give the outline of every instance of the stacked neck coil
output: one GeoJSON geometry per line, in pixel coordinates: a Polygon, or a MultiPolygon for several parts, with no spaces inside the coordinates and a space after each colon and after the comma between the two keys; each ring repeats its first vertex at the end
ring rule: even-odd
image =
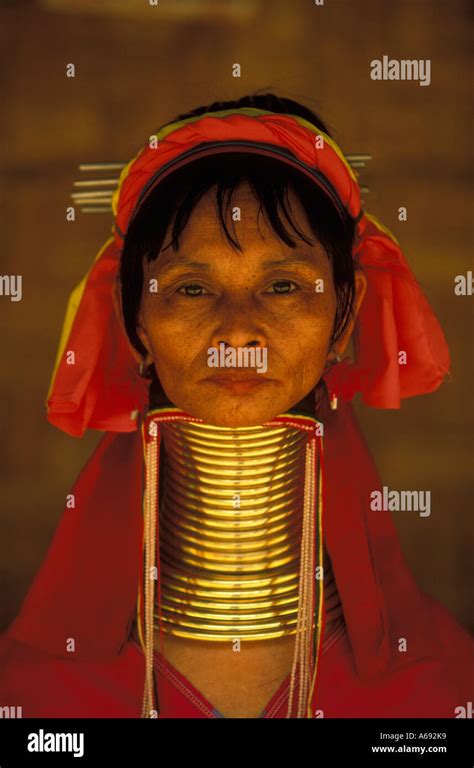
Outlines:
{"type": "Polygon", "coordinates": [[[306,433],[287,426],[228,429],[200,423],[176,422],[161,425],[164,453],[162,495],[160,507],[161,611],[164,631],[179,636],[204,640],[269,639],[296,633],[299,569],[304,484],[306,433]]]}

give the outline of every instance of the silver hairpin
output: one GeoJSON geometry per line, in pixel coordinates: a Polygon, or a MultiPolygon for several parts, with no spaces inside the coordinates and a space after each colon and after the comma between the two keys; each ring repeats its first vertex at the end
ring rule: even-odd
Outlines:
{"type": "MultiPolygon", "coordinates": [[[[73,181],[73,187],[83,191],[72,191],[71,196],[73,202],[79,206],[82,213],[112,213],[112,197],[117,188],[119,177],[110,178],[110,171],[120,171],[125,167],[126,163],[80,163],[79,172],[108,172],[109,176],[102,178],[92,178],[73,181]]],[[[365,167],[367,162],[373,158],[370,154],[361,153],[347,155],[346,159],[352,168],[356,170],[365,167]]],[[[360,186],[361,194],[367,194],[370,189],[366,186],[360,186]]]]}

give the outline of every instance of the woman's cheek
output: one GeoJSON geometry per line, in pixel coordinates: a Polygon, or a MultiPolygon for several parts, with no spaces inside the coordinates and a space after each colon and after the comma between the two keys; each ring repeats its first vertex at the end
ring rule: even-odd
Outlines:
{"type": "Polygon", "coordinates": [[[210,330],[181,321],[175,320],[171,322],[164,320],[155,327],[152,336],[153,355],[158,366],[171,377],[182,376],[196,363],[196,358],[201,355],[204,361],[207,352],[210,330]]]}

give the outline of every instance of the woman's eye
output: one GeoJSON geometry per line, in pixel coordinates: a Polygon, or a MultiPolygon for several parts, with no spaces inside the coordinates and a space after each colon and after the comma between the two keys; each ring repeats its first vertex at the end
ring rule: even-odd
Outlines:
{"type": "Polygon", "coordinates": [[[286,294],[291,293],[295,291],[297,287],[295,283],[291,281],[287,280],[282,280],[273,283],[271,287],[272,291],[269,291],[275,293],[282,294],[286,294]]]}
{"type": "Polygon", "coordinates": [[[201,285],[197,284],[187,284],[178,289],[178,292],[183,294],[187,296],[199,296],[204,293],[204,289],[201,285]]]}

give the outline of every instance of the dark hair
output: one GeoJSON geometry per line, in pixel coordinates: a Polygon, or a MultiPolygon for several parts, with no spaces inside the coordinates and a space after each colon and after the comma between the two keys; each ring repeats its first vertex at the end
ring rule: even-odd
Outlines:
{"type": "MultiPolygon", "coordinates": [[[[146,351],[137,333],[137,322],[143,286],[143,257],[149,262],[155,259],[163,248],[163,243],[168,227],[172,224],[170,244],[176,252],[179,247],[179,239],[194,209],[206,192],[215,186],[218,213],[222,228],[229,242],[237,249],[242,249],[227,228],[226,215],[231,205],[232,194],[241,183],[248,183],[276,234],[290,247],[297,247],[295,242],[280,216],[279,209],[293,231],[307,244],[318,242],[325,248],[331,263],[337,300],[337,307],[331,343],[343,332],[351,316],[354,297],[354,270],[352,251],[355,229],[354,221],[347,212],[340,213],[327,195],[304,174],[276,159],[248,153],[234,153],[230,152],[197,159],[174,171],[155,186],[134,213],[126,234],[121,259],[120,272],[123,319],[131,343],[140,354],[145,355],[146,351]],[[296,195],[304,209],[315,239],[308,238],[298,227],[291,213],[288,197],[289,186],[296,195]]],[[[188,113],[179,115],[172,122],[182,120],[208,112],[244,107],[252,107],[280,113],[299,115],[330,136],[328,129],[318,116],[297,102],[268,93],[260,95],[248,95],[235,101],[219,102],[197,108],[188,113]]],[[[151,366],[151,377],[157,382],[153,366],[151,366]]]]}

